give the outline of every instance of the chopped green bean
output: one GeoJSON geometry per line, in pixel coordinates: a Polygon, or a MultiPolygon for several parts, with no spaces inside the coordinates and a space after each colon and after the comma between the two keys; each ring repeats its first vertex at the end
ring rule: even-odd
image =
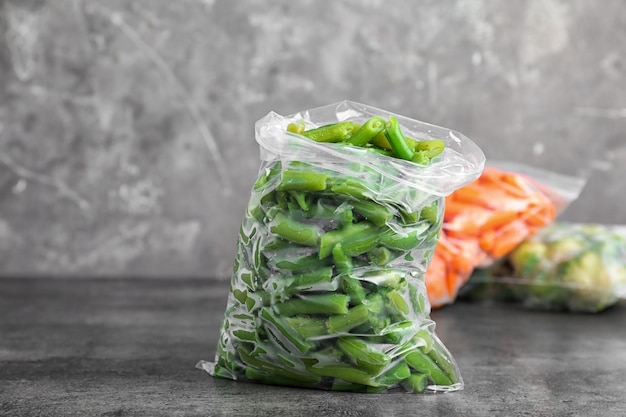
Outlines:
{"type": "Polygon", "coordinates": [[[351,308],[345,313],[331,316],[328,318],[327,327],[330,334],[337,334],[350,331],[353,328],[365,323],[368,319],[369,311],[367,305],[361,304],[351,308]]]}
{"type": "Polygon", "coordinates": [[[392,149],[397,157],[410,161],[412,160],[415,152],[409,145],[406,139],[401,131],[400,125],[395,116],[389,116],[389,125],[386,131],[385,131],[387,139],[392,149]]]}
{"type": "Polygon", "coordinates": [[[383,118],[378,116],[375,116],[371,118],[363,125],[346,141],[350,144],[363,147],[373,139],[373,138],[384,130],[386,126],[386,122],[383,118]]]}
{"type": "Polygon", "coordinates": [[[341,142],[347,140],[352,134],[354,127],[354,123],[350,121],[349,121],[332,124],[309,130],[303,132],[302,135],[317,142],[341,142]]]}
{"type": "Polygon", "coordinates": [[[302,314],[320,314],[324,315],[335,314],[344,314],[348,313],[349,295],[331,293],[331,294],[308,295],[297,298],[293,298],[282,303],[275,304],[274,308],[281,316],[292,316],[302,314]]]}
{"type": "Polygon", "coordinates": [[[366,342],[359,338],[355,337],[341,337],[337,339],[337,345],[350,360],[358,367],[371,375],[377,375],[391,362],[391,357],[376,349],[366,342]]]}
{"type": "Polygon", "coordinates": [[[280,191],[321,191],[326,189],[329,177],[327,174],[311,171],[289,170],[284,170],[281,176],[281,180],[276,189],[280,191]]]}

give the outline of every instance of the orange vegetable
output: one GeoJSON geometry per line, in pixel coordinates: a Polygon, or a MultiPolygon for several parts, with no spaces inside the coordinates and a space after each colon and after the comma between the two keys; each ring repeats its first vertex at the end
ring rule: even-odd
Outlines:
{"type": "Polygon", "coordinates": [[[524,240],[555,219],[557,210],[554,202],[546,195],[545,187],[527,176],[487,166],[479,179],[447,196],[441,235],[430,265],[425,277],[428,294],[433,309],[454,301],[459,289],[469,278],[473,270],[479,266],[486,266],[491,262],[506,255],[524,240]]]}

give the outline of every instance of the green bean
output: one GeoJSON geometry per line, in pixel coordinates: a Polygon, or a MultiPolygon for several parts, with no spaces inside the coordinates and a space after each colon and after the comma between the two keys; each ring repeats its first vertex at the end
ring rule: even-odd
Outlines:
{"type": "Polygon", "coordinates": [[[428,153],[425,151],[419,150],[414,152],[413,156],[411,159],[412,162],[422,165],[428,165],[430,162],[430,158],[428,157],[428,153]]]}
{"type": "Polygon", "coordinates": [[[322,314],[326,315],[333,314],[344,314],[348,313],[349,295],[330,293],[332,294],[325,294],[301,296],[300,298],[293,298],[284,302],[273,305],[275,309],[281,316],[292,316],[302,314],[322,314]]]}
{"type": "Polygon", "coordinates": [[[311,338],[322,336],[328,334],[328,330],[326,324],[327,321],[325,319],[315,318],[307,316],[295,316],[286,318],[287,321],[293,329],[295,329],[305,340],[311,338]]]}
{"type": "Polygon", "coordinates": [[[389,288],[399,288],[402,283],[405,282],[403,274],[397,270],[391,269],[384,269],[382,270],[374,271],[362,274],[361,279],[364,281],[370,282],[378,287],[389,288]]]}
{"type": "Polygon", "coordinates": [[[434,158],[442,153],[445,147],[445,142],[440,139],[434,139],[432,140],[422,140],[418,142],[415,147],[415,151],[426,151],[426,156],[430,159],[434,158]]]}
{"type": "Polygon", "coordinates": [[[247,341],[255,343],[258,341],[258,336],[256,332],[257,331],[249,331],[243,330],[239,329],[241,330],[234,330],[233,333],[234,336],[243,341],[247,341]]]}
{"type": "Polygon", "coordinates": [[[442,343],[438,341],[435,336],[435,339],[431,338],[432,348],[427,354],[444,372],[454,384],[460,381],[454,365],[452,361],[445,356],[442,352],[445,352],[445,348],[442,343]]]}
{"type": "Polygon", "coordinates": [[[385,247],[377,247],[367,252],[368,259],[375,265],[380,266],[384,266],[389,264],[392,260],[396,258],[396,257],[390,250],[385,247]]]}
{"type": "Polygon", "coordinates": [[[346,256],[342,249],[341,243],[337,243],[332,250],[332,255],[335,267],[340,274],[346,274],[352,272],[353,266],[352,257],[346,256]]]}
{"type": "Polygon", "coordinates": [[[353,207],[355,212],[356,212],[372,223],[378,226],[383,226],[394,217],[394,213],[385,207],[375,202],[364,200],[349,201],[353,207]]]}
{"type": "Polygon", "coordinates": [[[381,375],[376,379],[376,382],[382,385],[389,387],[394,386],[399,383],[411,376],[411,372],[408,366],[405,361],[398,361],[397,363],[387,370],[381,375]]]}
{"type": "Polygon", "coordinates": [[[349,179],[343,178],[339,180],[332,179],[330,188],[333,193],[349,196],[354,198],[358,200],[364,200],[368,199],[372,195],[372,191],[368,187],[364,185],[360,182],[353,179],[347,178],[349,179]]]}
{"type": "Polygon", "coordinates": [[[368,306],[361,304],[351,308],[345,313],[341,313],[337,315],[333,315],[328,318],[327,325],[330,334],[336,334],[346,332],[364,323],[368,320],[369,313],[368,306]]]}
{"type": "Polygon", "coordinates": [[[409,366],[418,372],[426,374],[436,385],[452,385],[452,382],[448,375],[445,374],[429,356],[423,353],[419,350],[414,350],[414,351],[406,355],[405,359],[409,366]]]}
{"type": "Polygon", "coordinates": [[[332,267],[328,266],[315,271],[299,274],[294,276],[291,284],[286,286],[286,290],[293,291],[303,291],[317,284],[330,283],[332,279],[333,273],[332,267]]]}
{"type": "Polygon", "coordinates": [[[282,213],[277,213],[270,225],[270,231],[274,233],[282,238],[295,243],[307,246],[317,246],[319,243],[321,233],[322,233],[318,226],[301,223],[294,220],[282,213]]]}
{"type": "Polygon", "coordinates": [[[423,234],[427,229],[425,226],[420,228],[414,228],[410,231],[405,233],[398,233],[389,229],[380,237],[380,243],[391,249],[404,250],[410,250],[416,247],[422,240],[423,234]]]}
{"type": "Polygon", "coordinates": [[[341,380],[374,387],[379,386],[368,373],[361,370],[353,366],[340,364],[305,364],[307,370],[313,374],[326,377],[332,377],[341,379],[341,380]]]}
{"type": "Polygon", "coordinates": [[[391,357],[376,349],[371,346],[366,342],[356,337],[341,337],[337,339],[337,345],[346,356],[358,367],[371,375],[377,375],[391,362],[391,357]]]}
{"type": "Polygon", "coordinates": [[[435,203],[431,205],[423,208],[420,213],[420,220],[425,220],[433,224],[437,224],[439,220],[438,210],[438,206],[435,203]]]}
{"type": "Polygon", "coordinates": [[[280,183],[275,187],[279,191],[321,191],[326,189],[329,178],[329,175],[312,171],[290,170],[283,170],[280,183]]]}
{"type": "Polygon", "coordinates": [[[283,253],[276,253],[272,261],[274,266],[278,269],[289,270],[295,273],[301,273],[301,272],[314,270],[322,268],[328,265],[328,262],[319,259],[317,253],[309,255],[290,258],[285,256],[283,253]]]}
{"type": "Polygon", "coordinates": [[[405,321],[400,321],[393,324],[384,329],[383,333],[386,339],[390,342],[398,345],[402,344],[409,335],[414,332],[414,325],[412,321],[408,320],[403,320],[405,321]]]}
{"type": "Polygon", "coordinates": [[[309,384],[318,384],[321,380],[320,376],[300,373],[289,370],[270,362],[262,360],[254,356],[247,348],[242,345],[237,347],[237,351],[242,361],[247,365],[269,373],[274,375],[309,384]]]}
{"type": "Polygon", "coordinates": [[[347,141],[347,143],[357,146],[363,147],[386,128],[386,123],[383,117],[375,116],[371,118],[354,133],[347,141]]]}
{"type": "Polygon", "coordinates": [[[428,379],[428,375],[421,373],[413,373],[406,379],[402,383],[403,388],[408,392],[413,393],[421,393],[425,391],[427,385],[428,379]]]}
{"type": "Polygon", "coordinates": [[[289,123],[287,127],[287,131],[298,134],[300,134],[304,133],[305,129],[305,124],[304,120],[300,119],[295,122],[289,123]]]}
{"type": "Polygon", "coordinates": [[[260,317],[272,325],[303,354],[307,352],[315,346],[315,344],[307,341],[300,337],[298,333],[291,327],[289,322],[283,317],[277,316],[271,312],[269,308],[265,307],[261,309],[260,317]]]}
{"type": "Polygon", "coordinates": [[[397,289],[392,291],[388,292],[386,296],[390,306],[396,313],[398,315],[403,319],[407,319],[409,314],[409,306],[401,293],[397,289]]]}
{"type": "Polygon", "coordinates": [[[362,304],[366,297],[365,290],[358,279],[354,278],[349,275],[344,275],[341,279],[343,291],[350,296],[350,304],[354,306],[355,305],[362,304]]]}
{"type": "Polygon", "coordinates": [[[402,133],[401,129],[396,117],[392,115],[389,118],[389,125],[385,132],[388,141],[392,149],[396,155],[398,157],[406,160],[411,161],[413,157],[415,152],[409,145],[406,139],[402,133]]]}
{"type": "Polygon", "coordinates": [[[321,127],[309,130],[303,132],[302,135],[317,142],[341,142],[347,140],[352,134],[354,127],[354,123],[350,121],[349,121],[326,125],[321,127]]]}
{"type": "Polygon", "coordinates": [[[380,234],[379,229],[368,222],[365,221],[354,224],[347,225],[341,229],[324,233],[320,238],[319,257],[322,260],[331,254],[334,246],[340,243],[345,254],[351,256],[355,256],[366,252],[374,247],[378,242],[380,234]]]}

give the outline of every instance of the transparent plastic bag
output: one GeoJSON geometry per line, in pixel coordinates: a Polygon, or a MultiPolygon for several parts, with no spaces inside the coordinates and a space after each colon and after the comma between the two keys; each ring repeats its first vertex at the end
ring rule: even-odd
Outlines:
{"type": "Polygon", "coordinates": [[[454,359],[435,333],[423,277],[432,255],[442,223],[444,195],[478,177],[483,168],[484,156],[475,143],[458,133],[398,116],[404,132],[417,140],[434,137],[445,140],[445,150],[428,167],[370,152],[366,149],[341,144],[317,143],[300,135],[287,132],[288,123],[304,119],[308,129],[351,119],[361,124],[372,116],[390,116],[387,112],[366,105],[345,101],[285,117],[271,113],[256,123],[256,139],[261,149],[262,164],[241,227],[227,307],[220,331],[215,362],[200,362],[199,366],[217,377],[281,385],[345,391],[378,392],[400,387],[410,392],[460,390],[464,385],[454,359]]]}
{"type": "Polygon", "coordinates": [[[527,238],[535,234],[538,230],[554,221],[558,214],[577,198],[586,182],[584,178],[567,176],[521,164],[498,162],[489,162],[478,180],[455,191],[446,198],[446,206],[441,235],[430,267],[426,274],[426,283],[431,306],[438,308],[455,301],[459,289],[467,282],[474,268],[489,266],[507,254],[527,238]]]}
{"type": "Polygon", "coordinates": [[[489,268],[477,269],[472,276],[466,288],[462,290],[462,297],[474,300],[513,302],[529,308],[592,313],[599,312],[626,298],[626,226],[568,223],[556,222],[546,227],[520,245],[500,262],[489,268]]]}

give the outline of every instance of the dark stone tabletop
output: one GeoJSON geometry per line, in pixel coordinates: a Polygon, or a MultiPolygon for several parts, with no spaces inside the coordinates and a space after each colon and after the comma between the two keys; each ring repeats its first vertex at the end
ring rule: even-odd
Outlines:
{"type": "Polygon", "coordinates": [[[259,385],[213,378],[194,367],[198,360],[213,358],[219,326],[229,288],[224,281],[173,279],[0,279],[0,416],[187,416],[272,416],[276,415],[313,416],[461,415],[548,416],[626,416],[626,339],[623,334],[626,323],[626,305],[618,305],[598,315],[580,315],[526,311],[510,306],[492,306],[458,303],[433,313],[439,336],[455,356],[465,380],[465,390],[456,393],[432,395],[340,393],[259,385]]]}

